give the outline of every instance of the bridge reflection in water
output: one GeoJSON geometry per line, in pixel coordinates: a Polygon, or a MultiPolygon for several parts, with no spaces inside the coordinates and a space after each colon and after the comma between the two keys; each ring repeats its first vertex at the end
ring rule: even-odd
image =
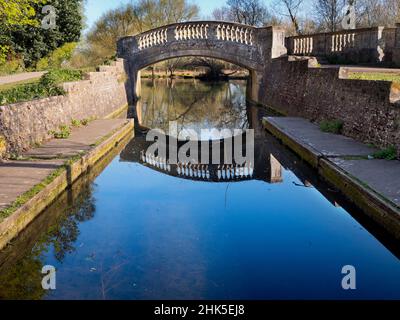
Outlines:
{"type": "MultiPolygon", "coordinates": [[[[226,146],[223,140],[215,140],[211,132],[207,130],[207,136],[200,130],[244,129],[253,128],[252,121],[256,120],[254,124],[258,140],[264,140],[263,130],[259,126],[259,116],[250,114],[256,112],[257,108],[247,108],[245,96],[245,81],[220,82],[216,83],[185,80],[149,80],[143,81],[143,98],[136,103],[136,114],[140,125],[147,129],[154,128],[160,129],[165,132],[169,131],[170,121],[177,122],[177,135],[184,130],[194,130],[202,140],[209,142],[209,155],[215,150],[215,144],[219,145],[218,155],[223,155],[227,154],[226,146]]],[[[146,154],[146,150],[154,143],[145,141],[139,142],[142,138],[138,137],[129,144],[121,154],[121,161],[138,162],[160,172],[181,178],[214,182],[231,182],[255,179],[273,183],[283,182],[281,163],[264,148],[257,147],[254,164],[250,161],[240,164],[233,162],[224,164],[223,158],[218,164],[190,162],[171,163],[170,159],[155,155],[146,154]]],[[[167,143],[163,146],[165,150],[170,150],[168,141],[177,137],[166,136],[167,143]]],[[[203,150],[200,140],[197,158],[202,159],[201,151],[203,150]]],[[[179,141],[178,146],[182,145],[187,141],[179,141]]]]}
{"type": "MultiPolygon", "coordinates": [[[[266,133],[261,121],[262,117],[270,115],[278,115],[272,110],[262,109],[252,105],[246,101],[246,81],[240,80],[235,80],[227,82],[204,82],[197,80],[169,79],[142,79],[142,97],[136,104],[134,113],[137,118],[139,129],[134,140],[129,143],[121,153],[120,161],[138,163],[151,169],[164,174],[187,180],[211,182],[237,182],[253,180],[263,181],[272,184],[284,183],[284,170],[292,171],[301,182],[292,182],[295,187],[310,188],[315,188],[336,207],[340,207],[345,200],[335,191],[326,187],[312,169],[287,150],[271,136],[266,133]],[[235,163],[224,165],[179,163],[175,165],[171,164],[168,158],[146,157],[146,151],[153,142],[146,141],[146,132],[152,128],[156,128],[168,133],[171,120],[177,122],[178,133],[184,130],[195,130],[201,136],[200,129],[245,129],[249,128],[254,129],[255,144],[254,157],[254,162],[241,165],[235,163]]],[[[224,143],[220,142],[220,154],[224,155],[224,143]]],[[[214,137],[204,136],[202,138],[210,140],[214,137]]],[[[178,146],[186,143],[181,141],[178,146]]],[[[201,155],[199,146],[199,160],[201,155]]],[[[168,150],[168,142],[165,149],[168,150]]]]}

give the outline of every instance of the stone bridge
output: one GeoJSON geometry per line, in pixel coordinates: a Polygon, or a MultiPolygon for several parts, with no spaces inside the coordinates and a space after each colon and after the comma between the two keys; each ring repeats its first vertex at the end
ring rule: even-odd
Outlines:
{"type": "Polygon", "coordinates": [[[284,30],[278,27],[257,28],[246,25],[234,23],[210,21],[197,21],[167,25],[138,35],[121,38],[118,42],[117,51],[119,57],[124,59],[126,71],[129,76],[128,93],[134,99],[140,94],[140,70],[155,63],[173,58],[193,56],[200,56],[220,59],[237,65],[249,70],[251,75],[251,85],[248,93],[251,99],[257,101],[259,88],[258,88],[270,60],[286,54],[284,30]]]}
{"type": "Polygon", "coordinates": [[[276,59],[287,55],[298,56],[311,56],[331,59],[337,63],[349,61],[377,64],[386,63],[400,65],[400,23],[394,28],[377,27],[290,37],[285,38],[285,30],[279,27],[256,28],[251,26],[234,23],[213,21],[197,21],[173,24],[154,29],[138,35],[121,38],[118,42],[117,51],[118,56],[124,59],[125,69],[129,79],[126,85],[129,100],[132,104],[140,94],[140,70],[158,62],[174,58],[192,56],[200,56],[220,59],[240,66],[250,71],[250,77],[247,88],[247,98],[257,103],[263,103],[263,91],[278,92],[280,89],[275,79],[281,72],[280,59],[276,59]]]}

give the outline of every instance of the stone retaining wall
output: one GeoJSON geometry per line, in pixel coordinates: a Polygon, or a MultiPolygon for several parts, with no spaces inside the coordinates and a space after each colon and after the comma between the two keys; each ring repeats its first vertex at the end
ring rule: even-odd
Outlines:
{"type": "Polygon", "coordinates": [[[287,115],[303,117],[318,122],[322,120],[342,120],[344,124],[343,134],[366,143],[371,143],[379,147],[384,148],[394,144],[400,152],[400,88],[398,84],[382,81],[375,81],[342,79],[347,75],[340,69],[311,67],[316,64],[314,59],[306,58],[302,59],[290,57],[273,59],[264,78],[260,91],[259,102],[287,115]]]}
{"type": "Polygon", "coordinates": [[[4,157],[21,153],[26,150],[51,138],[50,131],[55,131],[59,129],[60,125],[70,125],[73,119],[80,120],[91,118],[102,118],[117,110],[127,104],[127,100],[124,79],[124,68],[122,60],[118,60],[110,66],[104,66],[100,67],[100,72],[93,72],[85,75],[85,80],[63,84],[63,87],[66,92],[66,96],[56,96],[43,99],[19,103],[8,105],[0,106],[0,147],[3,143],[3,150],[0,150],[4,157]]]}

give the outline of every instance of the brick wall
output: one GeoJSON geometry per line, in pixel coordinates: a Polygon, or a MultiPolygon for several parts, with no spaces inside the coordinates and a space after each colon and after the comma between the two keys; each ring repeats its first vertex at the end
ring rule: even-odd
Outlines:
{"type": "Polygon", "coordinates": [[[304,117],[317,122],[324,120],[334,120],[338,119],[344,122],[344,135],[384,148],[390,145],[396,145],[400,152],[400,87],[389,82],[342,79],[339,75],[339,69],[312,68],[313,61],[308,59],[292,61],[286,57],[273,60],[266,74],[260,95],[260,102],[288,115],[304,117]]]}
{"type": "Polygon", "coordinates": [[[59,126],[64,124],[69,125],[73,119],[81,120],[93,117],[100,118],[105,117],[123,106],[127,104],[125,85],[122,80],[124,73],[124,69],[122,60],[118,60],[111,66],[100,67],[100,72],[93,72],[85,75],[85,80],[63,84],[63,87],[66,92],[66,96],[58,96],[37,100],[8,105],[0,106],[0,140],[4,142],[3,152],[4,156],[8,156],[21,153],[36,144],[41,143],[51,138],[50,131],[59,129],[59,126]]]}

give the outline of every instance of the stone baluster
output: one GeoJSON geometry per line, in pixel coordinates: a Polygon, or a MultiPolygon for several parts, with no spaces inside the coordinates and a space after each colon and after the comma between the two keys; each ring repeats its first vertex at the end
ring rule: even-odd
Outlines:
{"type": "Polygon", "coordinates": [[[229,41],[231,40],[231,36],[230,27],[229,24],[226,28],[226,40],[229,41]]]}
{"type": "Polygon", "coordinates": [[[240,43],[244,43],[244,32],[243,28],[240,28],[240,43]]]}
{"type": "Polygon", "coordinates": [[[336,52],[336,35],[334,35],[336,34],[332,35],[332,52],[336,52]]]}
{"type": "Polygon", "coordinates": [[[237,27],[236,26],[235,35],[236,42],[240,42],[240,29],[241,28],[237,27]]]}
{"type": "Polygon", "coordinates": [[[301,38],[300,41],[300,54],[304,54],[304,38],[301,38]]]}
{"type": "Polygon", "coordinates": [[[221,25],[218,25],[216,30],[216,34],[217,40],[221,40],[222,37],[221,32],[221,25]]]}
{"type": "Polygon", "coordinates": [[[205,26],[205,39],[208,39],[208,32],[209,26],[207,23],[205,26]]]}

